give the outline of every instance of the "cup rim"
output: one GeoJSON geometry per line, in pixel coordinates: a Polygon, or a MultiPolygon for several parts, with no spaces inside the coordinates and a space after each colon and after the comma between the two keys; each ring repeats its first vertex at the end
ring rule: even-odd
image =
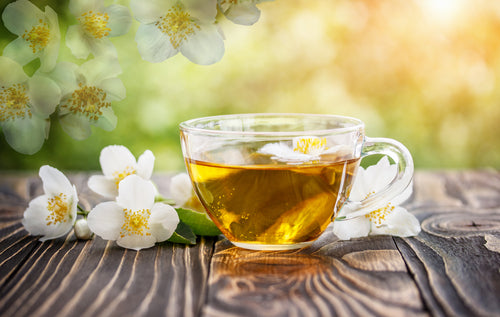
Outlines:
{"type": "Polygon", "coordinates": [[[194,118],[180,123],[179,127],[183,132],[204,134],[213,135],[226,135],[265,136],[295,136],[312,135],[339,134],[356,131],[360,129],[364,129],[364,122],[359,119],[353,117],[347,116],[327,114],[295,113],[243,113],[241,114],[233,114],[210,116],[194,118]],[[281,117],[312,117],[328,119],[334,119],[341,120],[345,122],[349,122],[354,125],[346,127],[324,129],[297,131],[244,131],[222,130],[196,127],[195,125],[204,122],[226,119],[237,119],[250,118],[253,117],[260,117],[264,118],[281,117]]]}

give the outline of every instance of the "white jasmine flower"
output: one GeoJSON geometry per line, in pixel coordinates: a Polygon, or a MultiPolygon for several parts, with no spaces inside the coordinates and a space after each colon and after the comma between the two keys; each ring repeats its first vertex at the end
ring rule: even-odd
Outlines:
{"type": "MultiPolygon", "coordinates": [[[[345,220],[340,220],[334,221],[333,231],[340,239],[344,240],[371,235],[381,235],[385,234],[404,237],[417,235],[421,230],[419,222],[414,215],[408,212],[405,208],[398,206],[409,198],[412,192],[411,184],[402,194],[396,197],[381,208],[360,216],[345,220]]],[[[393,178],[397,172],[397,168],[395,164],[391,165],[387,157],[383,157],[377,164],[369,167],[366,170],[360,167],[352,188],[350,195],[350,199],[354,201],[359,201],[383,189],[393,178]]],[[[340,218],[347,217],[355,211],[346,206],[341,209],[337,217],[340,218]]]]}
{"type": "Polygon", "coordinates": [[[21,153],[26,154],[34,154],[41,148],[48,135],[50,122],[49,117],[54,111],[61,98],[61,93],[59,87],[51,80],[37,74],[30,78],[25,74],[21,65],[7,57],[0,56],[0,105],[0,123],[7,142],[12,148],[21,153]]]}
{"type": "Polygon", "coordinates": [[[292,139],[292,146],[289,146],[286,142],[274,143],[269,143],[263,146],[258,152],[262,154],[271,155],[271,159],[289,163],[296,164],[319,160],[321,155],[323,155],[337,152],[342,150],[342,146],[336,146],[328,147],[326,138],[321,138],[313,136],[305,136],[301,137],[297,137],[292,139]]]}
{"type": "Polygon", "coordinates": [[[216,0],[131,0],[131,8],[135,18],[141,23],[136,34],[136,40],[139,52],[143,59],[150,62],[161,62],[181,52],[184,56],[194,63],[202,65],[208,65],[218,62],[224,54],[224,44],[223,37],[215,24],[215,19],[217,12],[217,5],[216,0]]]}
{"type": "Polygon", "coordinates": [[[104,6],[104,0],[71,0],[69,3],[69,10],[77,19],[80,24],[69,26],[67,31],[66,40],[67,45],[71,50],[74,56],[78,58],[86,59],[91,52],[95,56],[110,52],[116,56],[116,51],[109,38],[123,35],[128,32],[132,21],[128,8],[124,6],[115,4],[108,6],[104,6]]]}
{"type": "Polygon", "coordinates": [[[106,240],[116,240],[118,245],[127,248],[138,250],[151,247],[157,242],[161,242],[167,240],[174,232],[179,222],[179,218],[174,208],[166,204],[160,203],[154,203],[155,195],[155,189],[152,183],[136,175],[130,175],[119,183],[119,194],[116,201],[105,202],[99,204],[91,210],[88,216],[88,224],[91,230],[97,235],[106,240]]]}
{"type": "Polygon", "coordinates": [[[42,235],[41,241],[60,237],[68,233],[72,228],[76,220],[78,199],[75,186],[71,184],[64,174],[55,168],[45,165],[40,168],[39,174],[43,183],[44,194],[32,200],[24,213],[24,217],[22,222],[26,230],[32,235],[42,235]]]}
{"type": "Polygon", "coordinates": [[[273,0],[218,0],[218,5],[221,11],[226,17],[228,19],[234,23],[242,25],[251,25],[258,21],[260,17],[261,12],[256,5],[262,2],[271,1],[273,0]]]}
{"type": "Polygon", "coordinates": [[[120,182],[126,177],[130,175],[135,174],[146,180],[150,180],[153,170],[155,158],[152,152],[147,150],[141,155],[137,161],[131,152],[125,146],[117,145],[111,145],[102,149],[99,159],[103,175],[95,175],[90,177],[88,183],[89,188],[95,192],[103,196],[113,198],[117,196],[120,182]]]}
{"type": "Polygon", "coordinates": [[[172,177],[170,184],[170,192],[174,201],[176,206],[178,207],[195,210],[196,211],[205,212],[205,210],[195,193],[190,179],[188,173],[181,173],[172,177]]]}
{"type": "Polygon", "coordinates": [[[93,234],[88,225],[87,219],[83,218],[77,220],[74,225],[74,230],[75,236],[79,239],[84,240],[90,240],[93,234]]]}
{"type": "Polygon", "coordinates": [[[48,6],[45,7],[45,12],[43,12],[29,1],[25,0],[18,0],[7,5],[4,10],[2,15],[2,19],[6,28],[11,32],[19,36],[19,37],[7,45],[3,51],[3,55],[12,59],[24,66],[26,64],[37,58],[40,58],[40,71],[46,72],[51,70],[55,66],[58,57],[60,38],[60,33],[57,14],[48,6]]]}
{"type": "Polygon", "coordinates": [[[91,125],[96,126],[107,131],[111,131],[116,127],[117,119],[111,106],[111,102],[121,100],[126,96],[125,88],[121,80],[117,77],[121,72],[120,66],[115,58],[103,57],[99,57],[86,62],[79,67],[73,63],[65,62],[58,63],[53,71],[47,75],[56,81],[61,88],[62,94],[62,98],[59,107],[59,119],[63,130],[73,138],[79,140],[87,139],[91,134],[91,125]]]}

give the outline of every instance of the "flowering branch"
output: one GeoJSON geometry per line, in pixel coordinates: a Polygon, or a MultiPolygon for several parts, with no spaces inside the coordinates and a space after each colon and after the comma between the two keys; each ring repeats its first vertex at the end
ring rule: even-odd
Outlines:
{"type": "Polygon", "coordinates": [[[43,11],[27,0],[17,0],[7,5],[2,14],[2,20],[6,29],[18,36],[4,48],[0,62],[0,126],[9,145],[22,154],[33,154],[39,151],[48,135],[52,117],[57,117],[64,131],[76,140],[84,140],[92,134],[91,125],[111,132],[116,126],[117,120],[111,103],[125,99],[126,90],[118,76],[121,72],[117,51],[110,38],[127,34],[135,18],[140,24],[135,37],[138,51],[144,60],[155,63],[163,61],[180,53],[194,63],[206,65],[218,62],[224,55],[224,36],[219,22],[224,17],[237,24],[250,25],[256,22],[261,15],[255,4],[268,0],[167,0],[163,1],[131,0],[130,8],[114,4],[105,7],[104,0],[87,1],[79,0],[69,0],[69,11],[76,19],[77,23],[69,26],[65,32],[61,32],[57,13],[47,5],[43,11]],[[66,33],[65,43],[76,59],[85,61],[79,65],[60,59],[61,33],[66,33]],[[30,78],[21,67],[36,59],[40,59],[40,67],[30,78]]]}

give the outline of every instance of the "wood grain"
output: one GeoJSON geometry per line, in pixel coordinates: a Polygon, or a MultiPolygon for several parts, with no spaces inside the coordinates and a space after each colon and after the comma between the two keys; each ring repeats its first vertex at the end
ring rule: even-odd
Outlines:
{"type": "MultiPolygon", "coordinates": [[[[41,182],[34,174],[0,174],[0,316],[103,316],[390,316],[500,316],[500,173],[492,170],[479,171],[418,171],[415,176],[414,193],[405,206],[421,220],[422,231],[417,237],[407,238],[379,236],[339,241],[329,228],[311,247],[297,251],[263,252],[245,250],[234,247],[222,236],[216,239],[202,238],[195,247],[164,243],[138,252],[117,247],[115,243],[96,238],[89,241],[77,241],[73,232],[62,238],[42,243],[27,233],[21,225],[22,214],[30,200],[42,193],[41,182]]],[[[76,185],[81,203],[88,209],[103,200],[87,189],[88,173],[70,173],[70,180],[76,185]]],[[[168,192],[168,175],[158,175],[155,179],[162,193],[168,192]]]]}
{"type": "Polygon", "coordinates": [[[410,204],[412,211],[420,219],[422,231],[417,238],[394,239],[416,281],[431,313],[436,316],[500,316],[500,253],[486,247],[487,237],[491,240],[500,237],[500,173],[489,171],[473,173],[429,173],[418,173],[416,179],[419,185],[416,189],[415,198],[410,204]]]}
{"type": "MultiPolygon", "coordinates": [[[[18,181],[24,185],[8,191],[9,200],[1,200],[4,209],[1,228],[0,275],[0,316],[54,316],[55,312],[62,316],[74,316],[75,312],[82,316],[198,316],[205,297],[209,263],[214,243],[214,239],[201,239],[196,246],[175,245],[170,243],[162,243],[151,249],[136,251],[120,248],[113,242],[108,242],[98,238],[88,241],[78,241],[72,232],[63,238],[41,243],[36,238],[29,236],[22,226],[20,220],[29,200],[42,193],[40,180],[34,178],[18,181]],[[19,192],[29,191],[27,198],[23,199],[19,192]]],[[[94,205],[101,200],[84,188],[88,175],[73,175],[70,179],[79,189],[79,198],[84,204],[94,205]]]]}

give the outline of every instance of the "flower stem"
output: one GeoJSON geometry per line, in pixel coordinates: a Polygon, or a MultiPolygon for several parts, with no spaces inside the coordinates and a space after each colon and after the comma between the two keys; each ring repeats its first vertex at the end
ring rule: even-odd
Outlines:
{"type": "Polygon", "coordinates": [[[78,204],[77,203],[77,208],[78,210],[77,215],[81,215],[84,216],[85,219],[89,213],[89,211],[86,211],[83,207],[78,204]]]}

